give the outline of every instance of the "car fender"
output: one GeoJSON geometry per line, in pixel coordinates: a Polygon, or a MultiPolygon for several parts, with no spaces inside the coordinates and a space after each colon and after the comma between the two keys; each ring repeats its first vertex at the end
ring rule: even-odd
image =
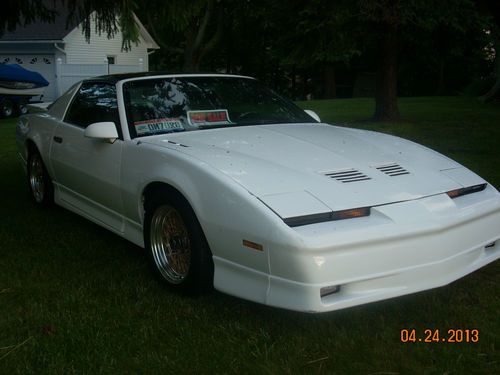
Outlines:
{"type": "Polygon", "coordinates": [[[152,183],[164,183],[170,185],[182,194],[191,206],[200,223],[214,256],[219,257],[231,262],[237,262],[266,274],[270,272],[268,254],[270,247],[269,239],[273,231],[284,223],[280,218],[253,195],[236,182],[202,161],[192,157],[175,148],[181,146],[161,147],[148,144],[139,145],[132,143],[128,143],[123,155],[123,186],[127,187],[123,198],[125,215],[133,221],[137,221],[143,224],[143,192],[152,183]],[[244,245],[244,240],[263,246],[261,251],[244,245]],[[155,160],[154,164],[147,160],[155,160]]]}
{"type": "Polygon", "coordinates": [[[29,149],[28,146],[28,142],[32,142],[40,154],[50,176],[54,176],[50,161],[50,150],[55,127],[55,119],[51,116],[47,114],[34,114],[23,116],[20,118],[16,128],[16,140],[19,154],[25,164],[27,162],[29,149]]]}

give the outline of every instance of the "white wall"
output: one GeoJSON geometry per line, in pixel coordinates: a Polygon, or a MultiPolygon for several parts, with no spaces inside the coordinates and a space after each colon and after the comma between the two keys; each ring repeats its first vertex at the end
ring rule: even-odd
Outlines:
{"type": "Polygon", "coordinates": [[[140,64],[136,65],[110,65],[102,63],[100,64],[64,64],[61,59],[56,62],[57,90],[56,97],[60,96],[74,84],[84,79],[97,76],[119,73],[127,73],[140,72],[144,71],[144,67],[140,64]]]}
{"type": "Polygon", "coordinates": [[[134,42],[130,51],[126,52],[121,50],[122,40],[122,34],[119,30],[112,39],[108,39],[106,33],[99,34],[95,33],[95,22],[92,18],[91,27],[91,34],[90,43],[87,43],[81,27],[78,27],[71,31],[64,39],[66,56],[65,63],[70,64],[102,64],[107,56],[115,56],[115,64],[124,65],[135,65],[139,64],[139,59],[143,58],[144,70],[149,70],[147,48],[142,38],[140,38],[137,47],[134,42]]]}

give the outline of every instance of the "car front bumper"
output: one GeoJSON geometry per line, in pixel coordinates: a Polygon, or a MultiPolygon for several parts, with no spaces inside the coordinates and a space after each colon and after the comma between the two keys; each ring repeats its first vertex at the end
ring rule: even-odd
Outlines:
{"type": "Polygon", "coordinates": [[[224,278],[226,270],[230,270],[232,283],[215,283],[224,286],[220,289],[230,294],[282,308],[310,312],[326,312],[439,287],[450,283],[500,258],[500,194],[489,185],[485,191],[453,199],[444,194],[372,208],[370,217],[315,224],[289,229],[295,233],[286,237],[280,230],[276,232],[269,250],[270,274],[264,274],[214,258],[222,272],[218,275],[224,278]],[[338,292],[322,296],[321,290],[329,287],[338,292]]]}

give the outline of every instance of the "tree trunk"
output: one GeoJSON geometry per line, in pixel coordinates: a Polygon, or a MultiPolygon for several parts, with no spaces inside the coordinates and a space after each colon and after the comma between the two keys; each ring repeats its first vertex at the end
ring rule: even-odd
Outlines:
{"type": "Polygon", "coordinates": [[[495,36],[494,40],[495,58],[494,72],[496,79],[494,84],[487,93],[479,98],[484,101],[488,101],[495,98],[495,97],[500,95],[500,31],[498,31],[495,36]]]}
{"type": "Polygon", "coordinates": [[[195,47],[194,43],[195,39],[195,36],[192,30],[187,30],[186,35],[186,46],[184,50],[183,63],[183,72],[194,72],[197,70],[195,66],[195,47]]]}
{"type": "Polygon", "coordinates": [[[203,16],[199,19],[193,18],[190,23],[190,25],[187,30],[186,41],[186,46],[184,56],[184,71],[188,71],[195,72],[199,71],[201,60],[203,56],[207,51],[208,45],[213,46],[217,41],[211,41],[207,42],[207,28],[213,13],[214,1],[212,0],[208,0],[203,16]]]}
{"type": "Polygon", "coordinates": [[[331,99],[336,97],[336,88],[335,73],[335,69],[334,64],[330,63],[326,63],[324,69],[324,99],[331,99]]]}
{"type": "Polygon", "coordinates": [[[441,58],[439,65],[439,70],[438,83],[436,93],[438,95],[444,95],[445,91],[445,77],[444,79],[445,64],[443,60],[441,58]]]}
{"type": "Polygon", "coordinates": [[[385,32],[380,43],[376,82],[375,102],[376,106],[373,120],[378,121],[396,121],[400,119],[397,101],[397,64],[398,42],[398,25],[387,22],[385,32]]]}

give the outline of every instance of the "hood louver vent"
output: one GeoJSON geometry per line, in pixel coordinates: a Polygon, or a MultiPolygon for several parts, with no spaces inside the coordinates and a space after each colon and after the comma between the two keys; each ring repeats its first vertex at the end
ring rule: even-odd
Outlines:
{"type": "Polygon", "coordinates": [[[352,170],[346,170],[339,172],[330,172],[322,173],[326,176],[330,178],[334,179],[343,183],[347,183],[368,180],[372,179],[363,173],[355,169],[350,169],[352,170]]]}
{"type": "Polygon", "coordinates": [[[391,177],[392,177],[409,174],[411,173],[399,165],[395,163],[387,165],[376,167],[376,169],[382,172],[391,177]]]}

